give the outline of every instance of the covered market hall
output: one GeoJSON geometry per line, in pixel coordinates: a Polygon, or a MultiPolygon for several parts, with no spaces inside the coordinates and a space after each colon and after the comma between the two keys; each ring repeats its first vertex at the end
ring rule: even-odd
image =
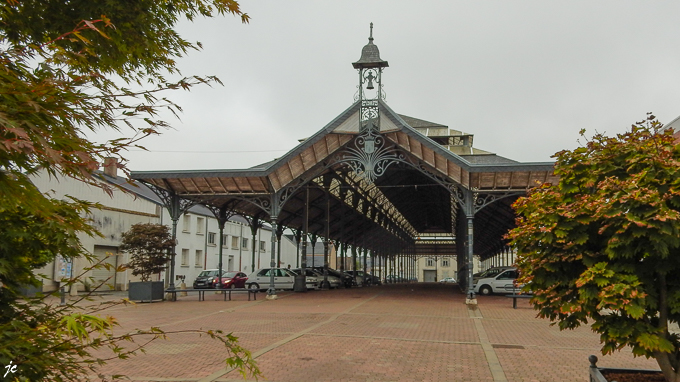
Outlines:
{"type": "MultiPolygon", "coordinates": [[[[556,182],[552,163],[520,163],[473,147],[473,135],[450,129],[446,126],[398,114],[384,102],[382,74],[388,63],[380,58],[378,47],[373,43],[372,26],[369,41],[362,50],[360,59],[352,64],[358,72],[358,89],[355,102],[316,133],[279,158],[249,169],[132,172],[131,177],[146,184],[161,197],[173,220],[173,236],[180,216],[196,203],[212,209],[221,230],[232,215],[245,216],[254,228],[266,223],[271,225],[271,268],[276,266],[276,248],[284,230],[291,229],[300,248],[301,267],[306,267],[306,237],[321,238],[324,245],[325,266],[328,267],[329,249],[332,245],[341,259],[339,266],[342,271],[348,258],[353,258],[352,267],[357,267],[357,253],[365,260],[358,266],[365,268],[369,256],[383,281],[389,275],[417,276],[413,259],[444,256],[455,258],[459,283],[465,287],[468,301],[476,299],[471,284],[474,257],[483,260],[506,256],[509,251],[504,235],[514,226],[516,217],[510,205],[531,188],[545,182],[556,182]]],[[[304,291],[304,275],[296,281],[296,290],[304,291]]],[[[267,298],[276,298],[272,276],[267,298]]],[[[173,255],[169,273],[172,280],[175,265],[173,255]]]]}

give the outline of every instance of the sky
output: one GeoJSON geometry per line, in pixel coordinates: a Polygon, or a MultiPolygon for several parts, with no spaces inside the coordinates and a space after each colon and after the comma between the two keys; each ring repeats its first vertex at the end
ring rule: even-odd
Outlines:
{"type": "Polygon", "coordinates": [[[132,171],[220,169],[247,168],[281,156],[298,145],[298,140],[314,134],[352,104],[359,76],[350,64],[359,59],[362,47],[368,42],[369,24],[374,23],[374,43],[379,47],[381,58],[391,65],[382,72],[386,103],[396,112],[474,134],[474,146],[520,162],[551,162],[554,152],[579,147],[579,131],[584,128],[588,137],[600,132],[611,136],[625,131],[652,111],[663,124],[680,116],[680,22],[680,1],[553,1],[535,0],[459,1],[354,0],[332,1],[306,0],[240,0],[241,8],[252,17],[249,25],[232,16],[181,22],[176,29],[189,41],[201,41],[204,50],[191,52],[177,63],[184,75],[217,75],[225,85],[195,87],[189,92],[174,92],[168,95],[184,109],[179,120],[170,120],[174,128],[142,142],[149,152],[133,151],[126,154],[132,171]]]}

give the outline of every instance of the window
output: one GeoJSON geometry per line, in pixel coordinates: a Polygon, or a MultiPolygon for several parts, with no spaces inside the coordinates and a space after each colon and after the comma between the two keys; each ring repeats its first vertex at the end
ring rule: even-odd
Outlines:
{"type": "Polygon", "coordinates": [[[223,248],[228,248],[228,236],[227,234],[223,234],[222,239],[222,244],[223,248]]]}
{"type": "Polygon", "coordinates": [[[198,235],[202,235],[204,234],[205,224],[205,218],[201,217],[197,217],[197,228],[196,232],[198,235]]]}
{"type": "Polygon", "coordinates": [[[448,258],[443,258],[442,261],[442,267],[450,267],[450,259],[448,258]]]}
{"type": "Polygon", "coordinates": [[[248,240],[247,238],[243,238],[242,241],[242,248],[247,249],[248,247],[248,240]]]}
{"type": "Polygon", "coordinates": [[[202,267],[203,263],[203,250],[196,250],[195,255],[195,261],[194,265],[197,267],[202,267]]]}
{"type": "Polygon", "coordinates": [[[184,232],[190,232],[191,228],[191,217],[189,214],[185,214],[183,217],[183,221],[182,230],[184,232]]]}
{"type": "Polygon", "coordinates": [[[517,277],[517,272],[513,270],[508,270],[497,277],[497,280],[507,280],[516,279],[517,277]]]}
{"type": "Polygon", "coordinates": [[[429,267],[434,267],[435,265],[435,260],[431,258],[428,258],[426,261],[426,266],[429,267]]]}
{"type": "Polygon", "coordinates": [[[239,241],[240,237],[236,236],[232,236],[232,244],[231,246],[233,249],[237,249],[239,246],[239,241]]]}
{"type": "Polygon", "coordinates": [[[264,241],[260,241],[260,251],[266,251],[266,242],[264,241]]]}
{"type": "Polygon", "coordinates": [[[181,258],[181,266],[188,266],[189,264],[189,249],[182,249],[181,258]]]}
{"type": "Polygon", "coordinates": [[[207,240],[209,245],[216,245],[215,241],[216,235],[217,234],[213,232],[209,232],[208,235],[207,240]]]}

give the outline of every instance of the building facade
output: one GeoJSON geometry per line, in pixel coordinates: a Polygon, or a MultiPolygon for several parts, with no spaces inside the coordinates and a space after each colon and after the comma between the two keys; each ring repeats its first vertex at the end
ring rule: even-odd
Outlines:
{"type": "MultiPolygon", "coordinates": [[[[132,275],[130,270],[115,271],[129,261],[129,255],[119,250],[122,234],[138,223],[156,223],[171,226],[171,218],[158,197],[147,187],[137,182],[129,183],[125,178],[117,176],[114,166],[109,166],[102,172],[96,173],[106,182],[123,189],[114,188],[111,197],[101,189],[70,178],[60,178],[50,177],[45,173],[32,177],[32,181],[42,192],[59,199],[71,197],[99,204],[90,213],[92,224],[102,233],[101,237],[79,236],[84,249],[94,257],[95,261],[112,265],[108,267],[101,266],[90,269],[93,265],[84,258],[77,259],[69,268],[70,277],[82,275],[81,281],[70,290],[71,294],[92,289],[103,290],[126,290],[129,281],[138,281],[137,277],[132,275]]],[[[218,269],[220,260],[219,251],[220,240],[217,220],[208,208],[196,205],[180,218],[177,224],[177,241],[175,263],[175,286],[180,287],[182,282],[190,286],[201,271],[207,269],[218,269]]],[[[240,216],[234,216],[225,225],[222,244],[222,269],[230,271],[239,270],[248,274],[253,271],[253,257],[256,268],[271,266],[271,227],[265,226],[258,229],[254,238],[248,220],[240,216]]],[[[64,264],[57,261],[35,271],[48,277],[43,279],[43,291],[52,291],[58,289],[64,264]]],[[[283,235],[281,241],[280,266],[296,265],[297,248],[295,243],[283,235]]],[[[165,271],[153,276],[153,280],[165,280],[167,285],[169,281],[165,271]]]]}

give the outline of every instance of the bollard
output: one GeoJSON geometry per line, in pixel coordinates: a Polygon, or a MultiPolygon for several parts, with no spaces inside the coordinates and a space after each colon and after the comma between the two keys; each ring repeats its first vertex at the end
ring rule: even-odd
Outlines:
{"type": "Polygon", "coordinates": [[[65,298],[65,286],[61,286],[60,289],[60,305],[62,306],[66,305],[65,298]]]}

